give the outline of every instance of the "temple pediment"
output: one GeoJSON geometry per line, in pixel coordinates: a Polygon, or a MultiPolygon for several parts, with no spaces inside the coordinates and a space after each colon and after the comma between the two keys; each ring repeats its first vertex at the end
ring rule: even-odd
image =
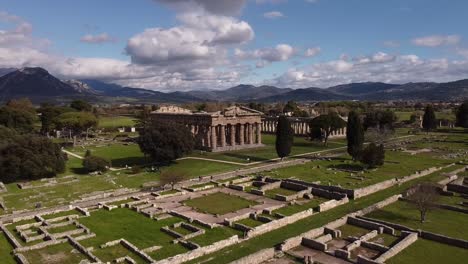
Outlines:
{"type": "Polygon", "coordinates": [[[227,108],[223,111],[223,115],[226,116],[230,117],[239,116],[259,116],[263,115],[263,113],[246,107],[237,106],[234,106],[227,108]]]}

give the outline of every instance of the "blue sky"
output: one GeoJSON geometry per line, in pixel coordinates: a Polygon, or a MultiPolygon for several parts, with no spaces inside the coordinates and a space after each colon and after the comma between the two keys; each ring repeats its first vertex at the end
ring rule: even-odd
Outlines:
{"type": "Polygon", "coordinates": [[[296,88],[311,87],[326,87],[347,82],[377,81],[400,83],[411,81],[448,81],[468,77],[468,36],[467,21],[468,1],[456,0],[271,0],[96,0],[65,1],[51,0],[0,0],[0,67],[41,66],[62,78],[93,78],[121,84],[165,91],[199,89],[221,89],[242,83],[265,84],[296,88]]]}

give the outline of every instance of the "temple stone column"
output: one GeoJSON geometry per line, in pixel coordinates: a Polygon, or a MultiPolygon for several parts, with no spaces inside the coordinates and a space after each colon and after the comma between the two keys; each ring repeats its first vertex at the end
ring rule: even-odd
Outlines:
{"type": "Polygon", "coordinates": [[[244,145],[244,124],[240,124],[239,129],[239,145],[244,145]]]}
{"type": "Polygon", "coordinates": [[[216,130],[216,126],[211,126],[211,147],[214,151],[217,147],[217,139],[216,130]]]}
{"type": "Polygon", "coordinates": [[[252,144],[252,124],[247,124],[247,144],[252,144]]]}
{"type": "Polygon", "coordinates": [[[220,129],[221,143],[221,147],[226,147],[226,127],[225,125],[221,125],[220,129]]]}
{"type": "Polygon", "coordinates": [[[204,136],[204,147],[210,148],[211,147],[211,143],[210,141],[211,137],[210,132],[210,127],[205,127],[201,128],[203,130],[204,136]]]}
{"type": "Polygon", "coordinates": [[[257,123],[256,126],[257,127],[256,132],[256,142],[257,144],[261,144],[261,129],[260,124],[257,123]]]}
{"type": "Polygon", "coordinates": [[[230,144],[231,146],[235,146],[236,144],[236,125],[231,125],[230,128],[230,144]]]}

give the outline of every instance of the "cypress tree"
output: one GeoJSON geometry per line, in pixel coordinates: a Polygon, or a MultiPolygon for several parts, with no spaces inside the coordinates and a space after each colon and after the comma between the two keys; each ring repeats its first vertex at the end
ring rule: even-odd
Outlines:
{"type": "Polygon", "coordinates": [[[358,160],[363,148],[364,138],[364,129],[361,121],[358,114],[354,111],[351,111],[348,116],[347,131],[346,130],[347,142],[347,151],[354,160],[358,160]]]}
{"type": "Polygon", "coordinates": [[[293,144],[294,136],[294,132],[288,119],[286,116],[280,116],[278,122],[276,130],[276,149],[278,157],[282,159],[285,157],[289,156],[293,144]]]}
{"type": "Polygon", "coordinates": [[[437,121],[434,110],[432,106],[433,105],[427,105],[425,109],[425,113],[424,113],[422,125],[424,130],[428,131],[435,130],[437,127],[437,121]]]}
{"type": "Polygon", "coordinates": [[[456,116],[456,124],[458,127],[467,128],[468,128],[468,101],[466,101],[457,109],[456,116]]]}

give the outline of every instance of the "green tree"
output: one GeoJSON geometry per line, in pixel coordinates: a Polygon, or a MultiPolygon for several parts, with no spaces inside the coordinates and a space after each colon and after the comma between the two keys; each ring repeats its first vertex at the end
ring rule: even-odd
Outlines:
{"type": "Polygon", "coordinates": [[[289,119],[285,116],[280,116],[278,120],[276,131],[276,143],[275,143],[277,155],[283,160],[286,157],[290,155],[294,139],[294,132],[291,126],[289,119]]]}
{"type": "Polygon", "coordinates": [[[181,124],[173,122],[162,122],[160,123],[152,122],[140,130],[140,135],[137,140],[141,150],[144,154],[150,156],[153,161],[161,163],[169,163],[183,156],[192,152],[194,147],[194,139],[190,130],[185,126],[181,124]]]}
{"type": "Polygon", "coordinates": [[[284,107],[283,109],[283,113],[288,113],[292,112],[292,113],[298,110],[298,106],[296,102],[294,101],[288,101],[284,107]]]}
{"type": "Polygon", "coordinates": [[[88,172],[94,172],[98,171],[103,172],[107,171],[111,166],[111,162],[107,159],[100,157],[91,155],[87,155],[83,160],[82,164],[84,169],[88,172]]]}
{"type": "Polygon", "coordinates": [[[364,129],[361,120],[359,116],[355,111],[351,111],[348,116],[347,131],[346,130],[347,144],[347,151],[354,161],[358,160],[363,148],[364,140],[364,129]]]}
{"type": "Polygon", "coordinates": [[[370,168],[374,168],[378,166],[382,166],[384,164],[385,156],[385,151],[384,146],[383,144],[377,145],[374,143],[370,143],[362,152],[360,159],[361,162],[366,165],[370,168]]]}
{"type": "Polygon", "coordinates": [[[456,124],[458,127],[467,128],[468,128],[468,101],[463,102],[458,108],[456,112],[456,124]]]}
{"type": "Polygon", "coordinates": [[[437,121],[434,109],[433,109],[432,105],[427,105],[424,113],[422,124],[423,129],[428,132],[436,129],[437,127],[437,121]]]}
{"type": "Polygon", "coordinates": [[[337,113],[331,112],[329,114],[321,115],[317,117],[312,120],[311,121],[309,125],[310,126],[310,130],[313,131],[319,128],[322,132],[325,147],[326,146],[328,145],[328,139],[331,134],[339,129],[346,127],[346,123],[337,113]]]}
{"type": "Polygon", "coordinates": [[[91,113],[87,112],[67,112],[58,116],[56,123],[59,128],[63,128],[68,130],[71,138],[73,138],[74,145],[76,145],[76,137],[81,135],[85,130],[87,135],[90,128],[96,127],[98,123],[98,119],[91,113]]]}
{"type": "Polygon", "coordinates": [[[45,104],[41,104],[41,106],[38,110],[38,111],[41,115],[40,114],[41,126],[41,133],[46,134],[50,133],[52,130],[56,128],[57,118],[63,113],[73,111],[71,108],[55,106],[55,105],[47,103],[43,103],[45,104]]]}
{"type": "Polygon", "coordinates": [[[0,182],[9,183],[24,180],[34,180],[49,177],[53,177],[65,170],[65,164],[66,158],[58,145],[46,138],[28,134],[22,135],[17,134],[13,131],[0,126],[0,182]],[[9,136],[6,138],[2,136],[7,135],[9,136]]]}
{"type": "Polygon", "coordinates": [[[27,110],[19,109],[12,107],[8,106],[0,107],[0,125],[13,129],[20,133],[29,133],[33,132],[34,128],[34,123],[36,119],[35,114],[34,114],[27,110]]]}
{"type": "Polygon", "coordinates": [[[70,107],[78,111],[85,112],[91,112],[93,109],[92,105],[89,103],[83,100],[75,100],[71,102],[70,107]]]}
{"type": "Polygon", "coordinates": [[[368,130],[370,128],[376,128],[380,130],[389,130],[393,131],[394,129],[395,122],[397,121],[397,118],[394,112],[389,110],[384,111],[382,110],[374,110],[366,113],[363,124],[365,130],[368,130]]]}

